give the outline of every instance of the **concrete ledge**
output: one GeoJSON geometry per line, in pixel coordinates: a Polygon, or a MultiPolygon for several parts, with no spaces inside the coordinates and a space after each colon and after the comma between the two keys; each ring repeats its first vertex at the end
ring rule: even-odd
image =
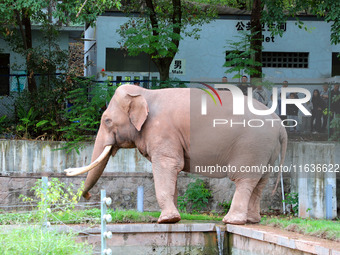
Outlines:
{"type": "Polygon", "coordinates": [[[302,252],[314,254],[340,255],[340,243],[321,239],[307,236],[299,234],[294,232],[282,231],[279,234],[280,230],[275,228],[275,233],[269,230],[264,230],[254,229],[254,227],[262,229],[261,225],[241,226],[228,224],[226,227],[228,232],[245,237],[251,238],[257,240],[272,243],[284,247],[291,249],[297,250],[302,252]]]}
{"type": "MultiPolygon", "coordinates": [[[[107,230],[113,233],[123,233],[127,234],[140,233],[162,233],[166,232],[169,233],[192,232],[216,232],[216,227],[215,229],[216,223],[201,223],[179,224],[142,224],[144,223],[138,224],[111,224],[107,225],[107,230]]],[[[53,226],[50,228],[63,232],[73,231],[76,232],[88,233],[91,234],[100,233],[102,227],[96,226],[90,228],[82,226],[74,225],[76,226],[68,225],[69,226],[63,225],[59,225],[57,226],[53,226]]]]}
{"type": "MultiPolygon", "coordinates": [[[[223,245],[223,254],[253,254],[257,255],[280,254],[303,254],[340,255],[340,242],[336,242],[286,231],[271,227],[257,224],[240,226],[236,225],[225,225],[213,222],[200,223],[182,222],[184,223],[172,224],[109,224],[106,229],[113,233],[113,238],[108,241],[109,247],[118,254],[174,254],[185,254],[194,250],[199,254],[217,254],[218,250],[218,240],[216,230],[217,225],[223,234],[224,238],[223,245]]],[[[87,241],[94,246],[96,251],[99,251],[100,245],[100,225],[91,226],[81,225],[54,225],[49,228],[62,232],[67,232],[71,231],[79,233],[78,241],[87,241]]],[[[0,226],[0,231],[4,233],[10,229],[23,227],[25,226],[0,226]]]]}

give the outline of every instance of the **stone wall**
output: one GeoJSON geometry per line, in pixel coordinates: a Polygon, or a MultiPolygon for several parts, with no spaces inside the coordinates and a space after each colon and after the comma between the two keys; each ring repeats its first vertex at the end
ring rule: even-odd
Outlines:
{"type": "MultiPolygon", "coordinates": [[[[89,163],[93,148],[93,144],[86,144],[79,156],[75,153],[67,154],[63,151],[58,150],[62,145],[56,142],[1,140],[0,145],[0,196],[1,206],[10,206],[20,204],[19,194],[32,195],[29,189],[33,186],[35,181],[43,176],[56,177],[67,183],[71,182],[77,186],[84,180],[86,175],[74,177],[67,177],[63,172],[64,168],[82,166],[89,163]]],[[[101,189],[106,189],[107,193],[113,200],[113,207],[119,209],[136,209],[137,186],[144,186],[144,209],[148,211],[155,211],[159,210],[155,195],[151,164],[134,149],[120,150],[115,157],[111,158],[102,177],[91,191],[92,196],[91,201],[98,203],[101,189]]],[[[217,203],[231,200],[235,189],[235,184],[226,178],[221,179],[202,177],[184,173],[180,173],[178,183],[179,195],[183,195],[189,183],[200,177],[207,183],[213,194],[212,198],[206,211],[214,210],[221,211],[222,209],[217,203]]],[[[287,165],[296,163],[300,152],[296,150],[298,143],[304,152],[310,148],[317,149],[320,156],[327,163],[329,158],[339,161],[339,147],[332,143],[313,143],[313,147],[308,143],[294,142],[289,142],[286,160],[287,165]],[[323,155],[323,146],[335,146],[334,155],[323,155]]],[[[264,191],[261,208],[265,211],[282,209],[282,201],[281,187],[279,186],[274,196],[271,195],[277,179],[277,174],[271,174],[271,178],[264,191]]],[[[297,190],[297,175],[285,173],[284,178],[285,193],[297,190]]]]}
{"type": "MultiPolygon", "coordinates": [[[[149,211],[158,211],[159,207],[155,195],[153,177],[151,173],[104,173],[98,182],[90,192],[92,196],[90,202],[100,202],[100,189],[105,189],[108,196],[113,199],[112,208],[119,209],[137,209],[137,186],[144,186],[144,210],[149,211]]],[[[33,192],[30,190],[36,180],[41,178],[42,174],[12,174],[8,176],[0,176],[0,198],[1,204],[0,209],[6,209],[1,207],[3,205],[7,206],[20,205],[22,202],[19,197],[21,193],[26,196],[33,196],[33,192]]],[[[221,211],[224,209],[217,204],[220,202],[232,200],[232,197],[235,190],[235,186],[233,182],[226,178],[220,179],[194,176],[186,173],[179,173],[178,184],[179,195],[183,195],[189,183],[195,181],[195,178],[200,178],[204,180],[212,191],[213,197],[210,201],[208,207],[204,210],[209,211],[214,210],[221,211]]],[[[261,207],[265,212],[271,209],[279,209],[282,207],[281,202],[281,189],[278,189],[274,196],[270,196],[275,185],[276,177],[272,176],[264,192],[261,207]]],[[[85,176],[67,177],[64,175],[48,173],[49,178],[59,178],[60,181],[67,183],[73,183],[76,188],[80,186],[81,182],[85,180],[85,176]]],[[[289,190],[289,182],[285,182],[285,190],[289,190]]],[[[80,202],[89,202],[82,198],[80,202]]],[[[11,206],[8,210],[13,209],[11,206]]]]}

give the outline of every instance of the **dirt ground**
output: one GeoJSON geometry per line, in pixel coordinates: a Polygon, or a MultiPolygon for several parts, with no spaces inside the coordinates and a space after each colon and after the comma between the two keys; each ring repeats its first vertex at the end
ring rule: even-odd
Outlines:
{"type": "Polygon", "coordinates": [[[279,235],[280,235],[293,239],[310,241],[319,244],[319,245],[330,249],[334,249],[340,251],[340,242],[337,242],[319,238],[311,236],[299,234],[299,233],[283,230],[276,227],[267,226],[258,224],[246,224],[245,227],[260,231],[264,231],[279,235]]]}

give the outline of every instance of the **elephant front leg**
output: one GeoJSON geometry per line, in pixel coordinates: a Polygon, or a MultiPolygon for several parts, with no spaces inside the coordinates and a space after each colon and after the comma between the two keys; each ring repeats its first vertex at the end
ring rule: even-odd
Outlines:
{"type": "Polygon", "coordinates": [[[259,180],[250,178],[248,179],[235,180],[236,188],[232,202],[231,207],[229,211],[225,217],[223,218],[223,222],[227,224],[234,224],[241,225],[246,223],[247,221],[247,217],[249,201],[253,191],[257,184],[259,180]]]}
{"type": "Polygon", "coordinates": [[[177,180],[177,174],[181,171],[180,166],[177,162],[172,159],[167,158],[163,158],[153,162],[152,166],[155,185],[156,197],[159,205],[161,209],[161,214],[158,220],[158,223],[175,223],[181,220],[180,215],[175,205],[176,204],[175,200],[177,200],[177,186],[176,188],[177,180]]]}

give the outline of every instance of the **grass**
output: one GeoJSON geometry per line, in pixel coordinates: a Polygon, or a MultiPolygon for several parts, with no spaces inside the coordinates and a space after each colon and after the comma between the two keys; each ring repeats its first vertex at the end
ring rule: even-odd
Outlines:
{"type": "MultiPolygon", "coordinates": [[[[92,224],[99,224],[101,215],[100,209],[93,208],[95,209],[80,210],[65,212],[63,211],[55,212],[48,214],[48,220],[53,224],[57,224],[62,222],[65,224],[81,224],[85,223],[92,224]]],[[[108,210],[112,217],[112,223],[150,223],[157,222],[158,217],[160,216],[160,212],[143,212],[143,213],[131,210],[125,211],[118,211],[108,210]]],[[[39,223],[40,221],[36,213],[32,212],[28,213],[8,213],[2,212],[0,215],[0,225],[18,224],[22,224],[39,223]]],[[[181,213],[182,220],[206,220],[221,221],[222,217],[217,216],[214,214],[195,214],[181,213]]]]}
{"type": "MultiPolygon", "coordinates": [[[[273,217],[263,216],[260,224],[266,225],[317,237],[340,242],[340,220],[336,221],[308,219],[303,219],[295,217],[279,216],[273,217]]],[[[68,211],[68,212],[61,211],[53,212],[48,215],[48,220],[53,224],[58,224],[62,223],[67,224],[100,224],[100,209],[95,208],[93,209],[68,211]]],[[[131,210],[125,211],[114,211],[109,209],[108,211],[112,217],[112,223],[156,223],[159,216],[160,216],[160,212],[143,212],[143,213],[131,210]]],[[[27,213],[10,213],[0,212],[0,225],[21,224],[30,224],[39,223],[40,219],[34,211],[27,213]]],[[[221,221],[223,216],[219,216],[215,214],[195,214],[181,213],[182,220],[201,221],[221,221]]]]}
{"type": "Polygon", "coordinates": [[[313,236],[330,240],[340,242],[340,220],[335,221],[327,220],[305,219],[295,217],[277,216],[275,217],[262,217],[260,224],[276,227],[286,230],[296,232],[307,235],[313,236]]]}
{"type": "Polygon", "coordinates": [[[76,243],[75,240],[76,235],[71,233],[58,233],[54,231],[45,231],[41,228],[37,227],[26,227],[24,228],[16,229],[6,232],[1,231],[0,238],[0,254],[5,255],[19,255],[44,254],[73,255],[92,254],[92,247],[85,243],[76,243]]]}

